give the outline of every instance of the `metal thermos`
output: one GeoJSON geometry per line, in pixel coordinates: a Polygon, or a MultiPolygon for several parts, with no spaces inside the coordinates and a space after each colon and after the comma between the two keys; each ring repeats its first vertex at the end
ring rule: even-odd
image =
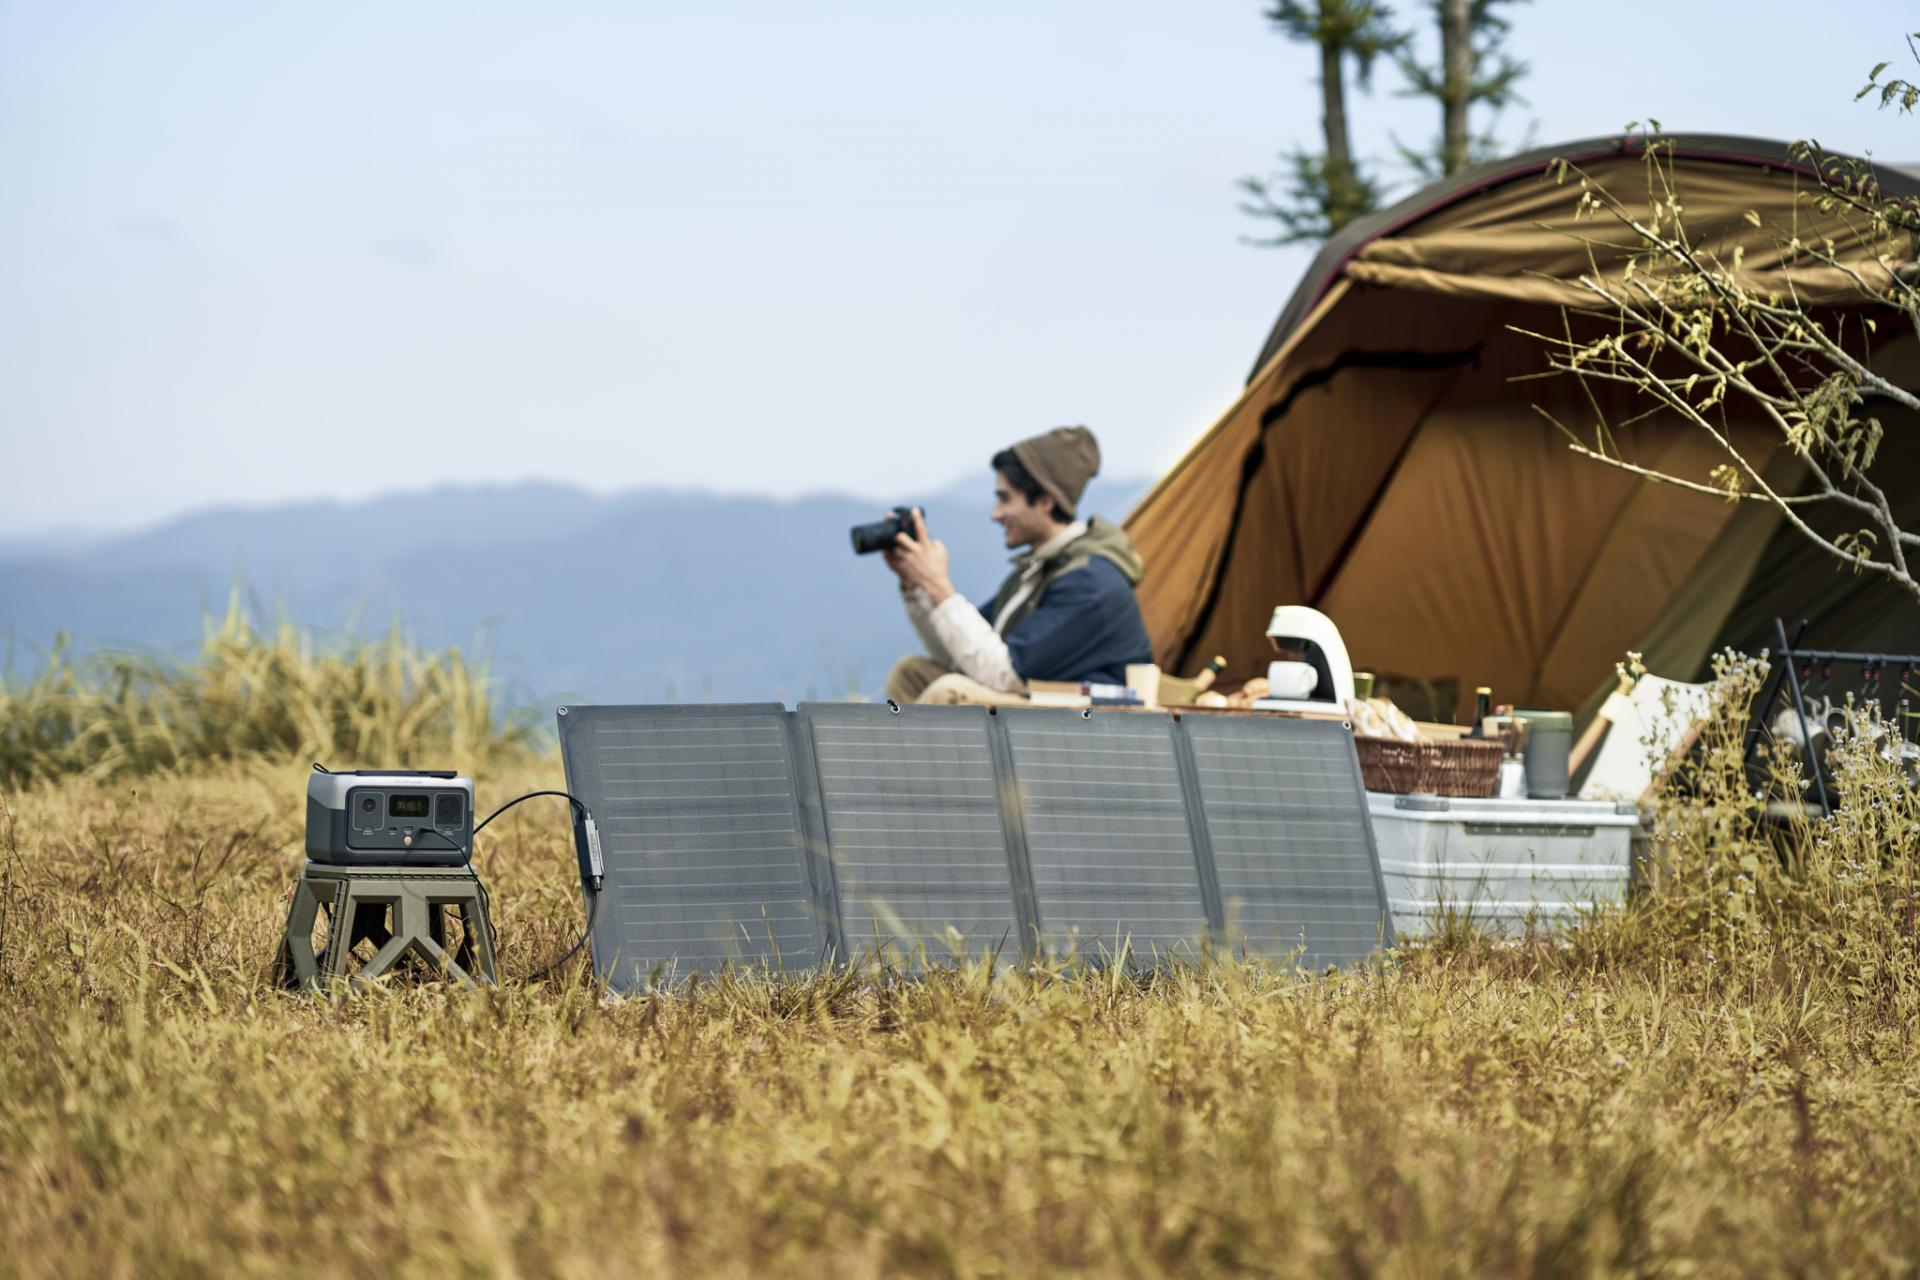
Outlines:
{"type": "Polygon", "coordinates": [[[1525,759],[1527,797],[1534,799],[1565,799],[1569,790],[1569,762],[1573,736],[1571,712],[1516,708],[1513,715],[1528,721],[1529,730],[1525,759]]]}

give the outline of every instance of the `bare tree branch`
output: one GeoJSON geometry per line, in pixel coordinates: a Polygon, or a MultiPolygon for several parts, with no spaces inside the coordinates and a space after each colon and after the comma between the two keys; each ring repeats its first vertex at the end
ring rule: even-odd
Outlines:
{"type": "MultiPolygon", "coordinates": [[[[1652,137],[1644,147],[1645,208],[1633,208],[1575,164],[1558,162],[1558,179],[1579,179],[1575,220],[1613,227],[1575,233],[1589,266],[1573,283],[1588,301],[1562,309],[1561,333],[1530,333],[1548,352],[1548,375],[1576,378],[1594,418],[1591,442],[1539,405],[1535,408],[1566,436],[1574,453],[1651,481],[1722,499],[1772,504],[1797,534],[1854,571],[1883,576],[1920,601],[1907,551],[1920,548],[1920,534],[1901,529],[1886,490],[1869,474],[1886,429],[1870,406],[1881,401],[1920,414],[1920,394],[1875,369],[1871,361],[1881,316],[1904,317],[1920,337],[1920,267],[1898,263],[1920,240],[1920,203],[1886,197],[1869,165],[1796,146],[1812,172],[1811,189],[1795,187],[1789,226],[1775,233],[1768,267],[1756,274],[1744,262],[1752,237],[1699,241],[1691,231],[1671,142],[1652,137]],[[1627,460],[1597,390],[1622,387],[1647,406],[1621,419],[1624,427],[1661,413],[1706,436],[1725,460],[1705,482],[1627,460]],[[1751,437],[1736,431],[1728,406],[1741,405],[1795,456],[1805,471],[1804,492],[1784,492],[1768,479],[1751,437]],[[1831,298],[1836,287],[1853,290],[1853,312],[1814,312],[1801,292],[1801,274],[1819,280],[1817,296],[1831,298]],[[1852,533],[1821,533],[1801,513],[1824,509],[1848,512],[1864,524],[1852,533]],[[1574,316],[1595,330],[1576,333],[1574,316]],[[1819,218],[1802,219],[1803,200],[1819,218]]],[[[1758,213],[1745,220],[1764,231],[1758,213]]]]}

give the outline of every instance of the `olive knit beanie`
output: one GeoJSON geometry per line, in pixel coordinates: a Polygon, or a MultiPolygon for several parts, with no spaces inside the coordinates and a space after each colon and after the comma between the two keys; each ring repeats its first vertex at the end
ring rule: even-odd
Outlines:
{"type": "Polygon", "coordinates": [[[1100,454],[1094,434],[1084,426],[1059,427],[1011,446],[1011,451],[1047,494],[1052,496],[1061,515],[1074,518],[1079,499],[1090,479],[1099,472],[1100,454]]]}

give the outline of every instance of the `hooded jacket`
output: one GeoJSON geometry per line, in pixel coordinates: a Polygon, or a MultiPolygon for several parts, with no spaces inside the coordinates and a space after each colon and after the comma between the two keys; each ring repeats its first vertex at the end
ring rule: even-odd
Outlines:
{"type": "MultiPolygon", "coordinates": [[[[1070,542],[1042,565],[1038,583],[1000,627],[1014,668],[1023,680],[1123,683],[1127,664],[1151,662],[1151,646],[1132,590],[1143,575],[1144,563],[1125,531],[1097,516],[1092,516],[1086,533],[1070,542]]],[[[991,626],[1006,601],[1017,592],[1032,557],[1017,558],[1013,572],[981,611],[991,626]]]]}

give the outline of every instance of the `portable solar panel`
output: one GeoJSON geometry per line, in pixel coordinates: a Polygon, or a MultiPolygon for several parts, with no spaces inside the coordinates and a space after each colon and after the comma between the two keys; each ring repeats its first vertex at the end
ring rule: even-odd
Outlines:
{"type": "Polygon", "coordinates": [[[1210,934],[1251,955],[1295,955],[1307,966],[1355,962],[1390,940],[1386,905],[1350,731],[1338,724],[1271,717],[1184,716],[1023,709],[807,704],[790,714],[777,704],[562,708],[559,728],[570,789],[594,810],[607,868],[591,938],[595,968],[619,989],[734,964],[804,966],[879,952],[907,960],[998,950],[1008,959],[1036,951],[1095,963],[1127,949],[1136,965],[1192,951],[1210,934]]]}
{"type": "Polygon", "coordinates": [[[1058,955],[1088,959],[1117,956],[1124,945],[1140,964],[1176,954],[1194,955],[1211,922],[1175,743],[1176,723],[1167,715],[1097,714],[1086,716],[1042,709],[1002,709],[996,717],[1004,726],[1034,890],[1040,945],[1058,955]]]}
{"type": "Polygon", "coordinates": [[[791,752],[787,712],[778,704],[684,706],[570,706],[559,711],[560,736],[569,789],[591,808],[601,833],[607,874],[590,939],[596,969],[619,989],[642,985],[657,973],[667,977],[713,971],[728,963],[805,967],[820,962],[831,930],[818,870],[810,868],[791,752]]]}
{"type": "Polygon", "coordinates": [[[856,959],[882,948],[895,957],[911,956],[923,945],[929,959],[1001,948],[1010,957],[1021,954],[1024,875],[1016,868],[1003,816],[997,764],[985,708],[821,704],[800,706],[801,740],[810,743],[837,890],[841,932],[848,955],[856,959]]]}
{"type": "Polygon", "coordinates": [[[1296,953],[1307,967],[1356,962],[1392,941],[1390,917],[1350,729],[1336,722],[1261,716],[1186,715],[1180,723],[1191,752],[1205,830],[1226,916],[1227,938],[1246,953],[1275,956],[1296,953]]]}

